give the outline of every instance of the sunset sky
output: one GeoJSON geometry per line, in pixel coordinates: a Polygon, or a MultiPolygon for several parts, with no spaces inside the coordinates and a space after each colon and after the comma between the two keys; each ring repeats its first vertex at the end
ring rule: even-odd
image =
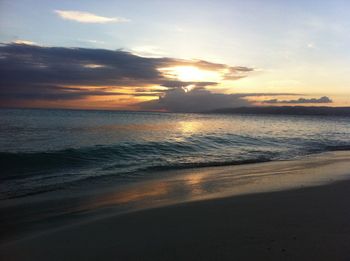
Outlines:
{"type": "Polygon", "coordinates": [[[2,107],[35,107],[183,111],[201,111],[227,107],[268,105],[350,106],[350,5],[349,1],[279,1],[275,0],[257,1],[180,1],[96,1],[66,1],[0,0],[0,102],[2,107]]]}

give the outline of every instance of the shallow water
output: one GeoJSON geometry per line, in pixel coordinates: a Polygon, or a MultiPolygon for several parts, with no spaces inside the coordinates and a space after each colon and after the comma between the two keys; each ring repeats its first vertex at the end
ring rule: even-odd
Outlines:
{"type": "Polygon", "coordinates": [[[46,192],[81,187],[101,182],[126,183],[149,180],[166,170],[170,170],[227,165],[238,165],[247,163],[289,159],[319,152],[350,149],[350,118],[309,116],[271,116],[157,113],[101,111],[57,110],[33,110],[1,109],[0,114],[0,162],[2,169],[0,176],[0,199],[23,197],[46,192]]]}

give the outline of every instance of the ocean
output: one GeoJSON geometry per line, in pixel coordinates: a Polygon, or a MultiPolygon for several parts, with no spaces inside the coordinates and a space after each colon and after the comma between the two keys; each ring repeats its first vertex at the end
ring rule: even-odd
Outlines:
{"type": "Polygon", "coordinates": [[[234,165],[291,159],[321,152],[350,149],[350,117],[292,116],[197,114],[104,111],[37,109],[0,109],[0,116],[0,200],[28,197],[53,191],[68,190],[98,185],[100,183],[117,184],[125,184],[157,178],[168,170],[186,169],[216,166],[234,165]]]}

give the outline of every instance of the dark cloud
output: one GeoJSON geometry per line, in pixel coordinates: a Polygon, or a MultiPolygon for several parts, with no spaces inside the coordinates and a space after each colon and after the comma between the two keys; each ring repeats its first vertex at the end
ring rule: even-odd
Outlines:
{"type": "Polygon", "coordinates": [[[79,48],[47,47],[12,43],[12,44],[0,44],[0,99],[5,100],[30,100],[41,99],[46,100],[82,98],[91,95],[125,95],[125,93],[113,92],[113,88],[130,88],[129,94],[137,96],[150,96],[159,94],[158,92],[152,93],[136,90],[141,87],[149,90],[158,86],[164,86],[169,89],[180,88],[192,85],[198,88],[217,84],[217,82],[184,82],[167,78],[158,68],[186,65],[209,70],[218,70],[227,69],[230,74],[236,74],[240,77],[253,69],[242,67],[236,67],[199,60],[188,60],[169,58],[151,58],[141,57],[122,50],[114,50],[79,48]],[[77,86],[96,86],[93,90],[86,88],[73,88],[77,86]],[[104,86],[112,86],[107,91],[104,86]]]}
{"type": "Polygon", "coordinates": [[[318,98],[308,98],[310,99],[305,98],[301,98],[294,100],[284,100],[272,99],[263,101],[263,103],[274,104],[309,104],[318,103],[316,104],[325,103],[331,103],[333,102],[329,97],[325,96],[318,98]]]}
{"type": "Polygon", "coordinates": [[[146,110],[160,110],[178,112],[202,112],[209,111],[222,108],[233,107],[251,106],[251,103],[243,98],[242,95],[213,93],[207,90],[203,89],[195,89],[191,91],[187,92],[181,88],[177,88],[166,92],[164,96],[158,98],[160,99],[141,103],[139,105],[141,109],[146,110]]]}
{"type": "Polygon", "coordinates": [[[300,95],[302,94],[294,93],[239,93],[235,94],[236,96],[245,97],[254,97],[271,96],[293,96],[300,95]]]}
{"type": "Polygon", "coordinates": [[[190,91],[185,88],[178,88],[166,91],[164,95],[159,97],[159,99],[140,103],[137,105],[144,110],[159,110],[163,111],[186,112],[203,112],[225,108],[250,107],[255,105],[256,100],[248,100],[245,98],[250,97],[275,96],[294,96],[300,94],[292,93],[242,93],[232,94],[214,93],[205,89],[197,87],[190,91]]]}
{"type": "Polygon", "coordinates": [[[225,64],[209,62],[204,60],[192,60],[174,59],[174,62],[175,60],[177,66],[194,66],[201,69],[206,70],[226,70],[230,72],[228,73],[234,73],[249,72],[254,71],[254,69],[249,67],[239,66],[230,66],[225,64]]]}
{"type": "Polygon", "coordinates": [[[182,88],[191,85],[193,85],[198,88],[203,87],[210,86],[214,86],[218,84],[217,82],[192,82],[178,81],[175,80],[171,81],[165,81],[160,85],[166,87],[167,87],[171,89],[176,88],[182,88]]]}
{"type": "MultiPolygon", "coordinates": [[[[151,58],[143,57],[121,50],[114,50],[79,48],[47,47],[19,44],[1,44],[0,49],[0,101],[6,101],[6,105],[20,101],[46,101],[82,99],[88,96],[147,96],[160,98],[151,101],[135,104],[139,108],[146,110],[162,110],[180,112],[193,112],[208,111],[223,108],[249,106],[253,103],[245,98],[255,96],[296,95],[283,93],[249,93],[231,94],[213,93],[205,88],[218,85],[218,82],[202,81],[181,81],[175,78],[170,78],[158,68],[168,68],[176,66],[193,66],[203,70],[218,71],[224,79],[235,80],[246,76],[254,69],[241,66],[232,66],[200,60],[189,60],[170,58],[151,58]]],[[[319,99],[303,99],[284,101],[280,101],[276,99],[265,101],[265,103],[327,103],[332,101],[327,97],[323,97],[319,99]]]]}
{"type": "Polygon", "coordinates": [[[232,67],[228,68],[228,72],[224,75],[224,79],[227,80],[237,80],[243,78],[245,78],[247,75],[247,73],[253,71],[253,69],[251,68],[239,66],[235,66],[237,67],[232,67]]]}
{"type": "Polygon", "coordinates": [[[127,52],[118,50],[114,51],[99,49],[48,47],[43,47],[30,45],[9,44],[0,46],[0,71],[2,75],[1,85],[39,84],[70,85],[119,85],[128,86],[133,85],[136,81],[142,85],[150,83],[159,82],[162,78],[161,73],[155,67],[165,65],[169,62],[167,58],[156,59],[139,57],[127,52]]]}

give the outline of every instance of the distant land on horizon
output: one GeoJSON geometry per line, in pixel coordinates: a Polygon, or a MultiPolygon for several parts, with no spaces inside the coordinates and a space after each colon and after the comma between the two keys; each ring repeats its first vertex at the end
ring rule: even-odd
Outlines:
{"type": "Polygon", "coordinates": [[[229,108],[225,108],[213,110],[205,113],[211,113],[234,114],[260,114],[281,115],[304,115],[327,116],[343,116],[350,117],[350,107],[338,107],[316,106],[270,106],[266,107],[260,106],[253,107],[247,107],[229,108]]]}
{"type": "Polygon", "coordinates": [[[56,110],[79,111],[98,111],[121,112],[130,112],[153,113],[197,113],[212,114],[216,113],[221,114],[243,114],[266,115],[292,115],[301,116],[305,115],[326,116],[339,116],[350,117],[350,107],[340,107],[318,106],[253,106],[251,107],[241,107],[225,108],[217,109],[209,111],[196,111],[198,112],[190,111],[186,112],[170,111],[139,110],[124,110],[102,109],[93,109],[71,108],[40,108],[32,107],[34,108],[22,107],[0,107],[0,109],[21,110],[56,110]]]}

